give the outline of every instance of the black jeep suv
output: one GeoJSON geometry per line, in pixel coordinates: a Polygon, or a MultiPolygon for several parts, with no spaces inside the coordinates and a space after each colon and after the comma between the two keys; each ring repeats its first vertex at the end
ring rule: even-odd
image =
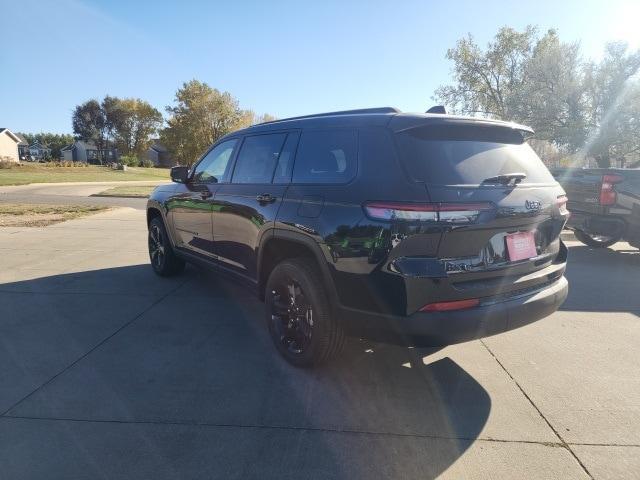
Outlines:
{"type": "Polygon", "coordinates": [[[157,187],[148,202],[149,248],[152,267],[160,276],[180,273],[186,261],[201,264],[231,275],[250,286],[266,304],[266,323],[277,349],[294,365],[319,364],[338,352],[346,335],[423,345],[439,345],[469,340],[510,330],[542,318],[554,312],[567,297],[568,285],[564,275],[567,251],[559,236],[568,218],[565,193],[524,139],[532,130],[516,124],[438,114],[404,114],[393,108],[377,108],[297,117],[256,125],[221,138],[190,169],[175,166],[171,173],[173,185],[157,187]]]}

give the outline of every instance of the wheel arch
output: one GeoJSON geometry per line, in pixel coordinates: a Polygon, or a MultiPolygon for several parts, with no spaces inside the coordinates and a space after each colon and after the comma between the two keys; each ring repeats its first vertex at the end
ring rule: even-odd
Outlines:
{"type": "Polygon", "coordinates": [[[147,220],[147,226],[149,225],[154,218],[161,218],[164,223],[164,218],[160,209],[154,206],[151,206],[147,208],[146,216],[147,220]]]}
{"type": "Polygon", "coordinates": [[[270,273],[277,264],[289,258],[307,258],[315,264],[322,277],[325,288],[330,298],[332,307],[336,307],[338,297],[333,282],[327,258],[320,245],[315,240],[304,235],[289,231],[271,230],[268,234],[264,235],[259,249],[258,262],[258,297],[264,301],[265,285],[270,273]]]}
{"type": "Polygon", "coordinates": [[[154,199],[150,199],[147,204],[146,215],[147,227],[154,218],[160,218],[163,222],[172,246],[175,248],[176,244],[173,227],[167,218],[166,209],[163,204],[154,199]]]}

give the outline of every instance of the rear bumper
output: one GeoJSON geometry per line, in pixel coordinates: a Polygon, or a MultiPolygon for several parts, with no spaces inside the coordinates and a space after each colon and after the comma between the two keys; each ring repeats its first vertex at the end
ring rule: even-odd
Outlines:
{"type": "Polygon", "coordinates": [[[470,309],[447,312],[418,312],[405,317],[375,314],[344,308],[341,315],[349,334],[380,341],[427,346],[439,346],[457,343],[494,335],[526,325],[541,319],[555,312],[566,299],[568,292],[568,283],[564,276],[540,290],[505,300],[492,303],[486,303],[470,309]]]}
{"type": "Polygon", "coordinates": [[[622,217],[614,215],[601,215],[579,212],[572,212],[567,224],[567,228],[581,230],[592,234],[609,235],[617,235],[622,236],[627,229],[627,225],[625,221],[622,217]]]}

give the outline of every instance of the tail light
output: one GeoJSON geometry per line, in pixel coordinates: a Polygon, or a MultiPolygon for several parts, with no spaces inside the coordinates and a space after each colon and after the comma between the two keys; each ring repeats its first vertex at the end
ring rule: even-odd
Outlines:
{"type": "Polygon", "coordinates": [[[559,209],[560,213],[560,214],[565,215],[570,213],[567,208],[567,205],[568,199],[566,195],[562,195],[557,197],[557,199],[556,203],[559,209]]]}
{"type": "Polygon", "coordinates": [[[424,306],[419,310],[422,312],[437,312],[459,310],[475,307],[479,305],[481,301],[477,298],[469,299],[454,301],[441,302],[431,303],[424,306]]]}
{"type": "Polygon", "coordinates": [[[599,201],[600,205],[604,206],[608,206],[616,204],[617,199],[617,195],[614,187],[616,183],[620,183],[624,178],[619,175],[603,175],[600,193],[599,201]]]}
{"type": "Polygon", "coordinates": [[[421,204],[397,202],[369,202],[364,205],[365,211],[369,217],[378,220],[394,221],[398,220],[403,221],[421,221],[455,223],[470,223],[476,221],[481,212],[492,209],[492,203],[425,203],[421,204]]]}

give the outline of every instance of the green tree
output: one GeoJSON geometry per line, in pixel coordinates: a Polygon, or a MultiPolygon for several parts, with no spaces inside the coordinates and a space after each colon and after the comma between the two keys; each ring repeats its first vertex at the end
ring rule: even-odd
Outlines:
{"type": "Polygon", "coordinates": [[[438,87],[434,97],[459,113],[488,115],[503,119],[522,117],[522,108],[521,97],[525,80],[525,66],[532,52],[536,29],[529,25],[522,33],[505,26],[499,30],[493,42],[489,43],[485,52],[478,46],[471,35],[459,40],[454,48],[447,50],[446,58],[454,62],[453,70],[454,85],[438,87]]]}
{"type": "Polygon", "coordinates": [[[162,114],[147,102],[136,98],[128,98],[122,99],[106,96],[102,103],[102,107],[105,115],[107,129],[110,135],[114,140],[120,152],[126,155],[142,156],[150,143],[152,135],[157,133],[163,122],[162,114]]]}
{"type": "Polygon", "coordinates": [[[213,143],[225,134],[253,123],[254,116],[252,112],[241,110],[237,101],[229,92],[222,92],[202,82],[194,80],[185,83],[175,94],[175,106],[167,106],[166,110],[170,117],[167,121],[167,126],[161,133],[161,141],[171,153],[174,159],[180,163],[190,165],[213,143]]]}
{"type": "Polygon", "coordinates": [[[519,114],[516,120],[532,126],[536,133],[536,138],[551,142],[570,151],[576,151],[584,145],[587,132],[586,117],[587,105],[585,97],[585,87],[578,43],[569,44],[561,42],[555,30],[550,30],[537,41],[524,68],[524,77],[521,91],[518,92],[519,114]]]}
{"type": "Polygon", "coordinates": [[[121,101],[119,98],[106,95],[101,103],[101,108],[103,112],[105,121],[105,127],[107,138],[112,141],[112,146],[115,146],[115,136],[117,128],[123,121],[122,116],[124,113],[120,106],[121,101]]]}
{"type": "Polygon", "coordinates": [[[254,122],[256,124],[257,124],[274,121],[278,118],[274,116],[267,113],[264,113],[264,114],[256,116],[254,122]]]}
{"type": "Polygon", "coordinates": [[[640,77],[638,73],[640,68],[640,51],[629,52],[626,43],[612,43],[607,45],[603,59],[597,64],[592,62],[586,65],[585,81],[588,105],[588,118],[589,136],[582,153],[594,157],[600,167],[609,167],[613,158],[624,163],[640,152],[640,77]]]}
{"type": "Polygon", "coordinates": [[[86,141],[95,143],[96,147],[100,150],[105,149],[108,130],[104,111],[97,100],[92,99],[80,105],[76,106],[73,113],[72,120],[73,131],[77,138],[86,141]]]}
{"type": "Polygon", "coordinates": [[[452,108],[454,112],[475,115],[484,115],[531,125],[536,132],[535,138],[543,142],[550,142],[561,154],[577,152],[579,156],[593,156],[602,167],[609,166],[612,158],[622,162],[633,161],[640,153],[640,90],[638,72],[640,65],[640,51],[629,53],[625,44],[616,43],[607,45],[604,58],[598,63],[581,61],[579,44],[562,43],[555,30],[550,30],[541,37],[537,36],[535,28],[530,26],[520,33],[506,26],[500,30],[484,51],[469,36],[458,41],[455,47],[447,51],[447,58],[453,61],[453,84],[438,87],[434,98],[452,108]]]}
{"type": "Polygon", "coordinates": [[[162,114],[147,102],[136,98],[127,98],[123,99],[107,95],[100,104],[97,100],[90,100],[76,107],[73,116],[73,129],[78,139],[94,142],[99,149],[117,147],[121,153],[140,157],[148,147],[151,140],[151,136],[157,133],[163,122],[162,114]]]}

